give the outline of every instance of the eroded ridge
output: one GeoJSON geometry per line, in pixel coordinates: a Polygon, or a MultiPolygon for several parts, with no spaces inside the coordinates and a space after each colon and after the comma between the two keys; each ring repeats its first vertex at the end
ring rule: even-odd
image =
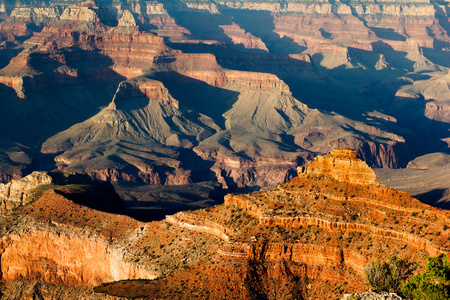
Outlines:
{"type": "Polygon", "coordinates": [[[450,253],[449,240],[449,217],[447,212],[424,204],[406,193],[393,190],[376,182],[373,170],[350,149],[339,149],[316,159],[307,166],[300,168],[299,176],[289,182],[264,192],[256,192],[249,194],[231,194],[226,196],[224,205],[179,215],[168,218],[170,222],[183,228],[220,237],[225,242],[216,252],[224,259],[237,260],[282,262],[287,261],[308,266],[307,277],[319,280],[330,280],[334,281],[354,279],[359,282],[364,275],[363,268],[368,261],[391,254],[422,262],[425,256],[441,253],[450,253]]]}

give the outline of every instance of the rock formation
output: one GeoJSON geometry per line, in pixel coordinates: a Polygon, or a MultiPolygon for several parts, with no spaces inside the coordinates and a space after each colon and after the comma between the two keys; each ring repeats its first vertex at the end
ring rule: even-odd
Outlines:
{"type": "MultiPolygon", "coordinates": [[[[46,141],[43,145],[42,152],[47,153],[56,153],[60,154],[54,159],[60,164],[60,169],[71,171],[85,172],[95,178],[103,180],[122,180],[148,183],[153,184],[185,184],[190,182],[188,167],[180,168],[179,153],[171,149],[165,149],[163,145],[189,148],[195,140],[208,137],[209,133],[209,128],[194,119],[184,117],[178,107],[179,103],[171,95],[165,86],[159,81],[143,78],[121,82],[110,104],[96,115],[82,123],[76,125],[46,141]],[[110,149],[108,155],[103,155],[101,148],[106,145],[110,149]],[[98,155],[92,155],[91,149],[98,148],[98,155]],[[164,159],[157,158],[163,153],[164,159]],[[145,146],[152,150],[144,150],[145,146]]],[[[199,165],[193,168],[203,168],[199,165]]]]}
{"type": "Polygon", "coordinates": [[[45,172],[40,172],[36,171],[31,174],[23,178],[15,180],[5,184],[0,184],[0,212],[4,212],[11,209],[27,204],[27,200],[30,195],[32,190],[38,186],[52,184],[54,179],[45,172]]]}
{"type": "MultiPolygon", "coordinates": [[[[354,174],[354,163],[362,167],[364,162],[357,158],[356,153],[348,149],[339,149],[310,163],[306,170],[311,170],[320,160],[322,165],[331,166],[339,156],[336,173],[331,167],[324,173],[303,174],[287,183],[265,192],[226,196],[224,205],[201,210],[181,213],[165,218],[170,227],[190,232],[199,237],[207,235],[216,238],[218,251],[208,261],[184,271],[158,280],[153,284],[130,283],[127,292],[135,296],[151,293],[165,299],[175,295],[184,282],[190,289],[183,292],[200,298],[217,297],[219,290],[235,297],[252,298],[255,294],[272,299],[289,298],[296,292],[315,298],[329,298],[337,294],[332,287],[339,283],[347,293],[365,289],[363,279],[363,268],[368,261],[394,255],[422,263],[425,256],[450,251],[447,239],[449,216],[446,211],[427,206],[407,194],[390,189],[375,182],[373,177],[361,182],[359,175],[352,178],[359,182],[344,182],[334,179],[333,174],[354,174]],[[279,285],[290,280],[294,281],[297,289],[287,283],[279,285]],[[305,282],[310,285],[308,289],[301,288],[305,282]]],[[[96,288],[96,290],[118,296],[126,295],[116,283],[96,288]]],[[[362,175],[361,169],[373,176],[373,171],[365,166],[359,169],[362,175]]]]}
{"type": "Polygon", "coordinates": [[[349,149],[340,149],[338,150],[334,150],[325,156],[320,156],[315,158],[314,161],[310,162],[307,167],[299,167],[298,172],[299,176],[329,176],[337,181],[350,183],[365,184],[375,184],[376,176],[373,170],[367,166],[367,164],[358,157],[356,151],[349,149]]]}
{"type": "Polygon", "coordinates": [[[341,300],[349,300],[353,298],[355,298],[361,300],[399,300],[404,299],[395,293],[386,293],[388,292],[381,293],[371,292],[367,292],[365,293],[345,294],[342,298],[341,300]]]}
{"type": "Polygon", "coordinates": [[[338,289],[350,293],[366,287],[360,275],[366,261],[394,253],[418,262],[439,251],[448,253],[448,214],[377,183],[371,167],[420,167],[408,184],[422,189],[414,194],[425,194],[438,206],[436,193],[448,198],[448,168],[421,163],[419,156],[432,163],[435,153],[449,154],[448,53],[450,48],[449,3],[424,0],[363,2],[315,1],[200,1],[45,1],[0,1],[0,181],[19,180],[0,186],[1,275],[7,291],[30,289],[30,298],[38,295],[39,286],[15,281],[41,279],[58,284],[96,285],[114,280],[158,277],[158,281],[117,283],[97,288],[102,291],[118,295],[127,287],[131,298],[154,294],[161,298],[180,298],[188,286],[188,297],[219,299],[226,290],[228,298],[293,298],[299,294],[326,299],[338,289]],[[123,203],[109,185],[90,180],[79,182],[57,181],[51,173],[31,173],[35,170],[82,172],[95,179],[160,185],[189,184],[210,181],[228,191],[256,191],[289,182],[265,192],[226,196],[225,204],[209,209],[175,214],[164,221],[145,224],[113,213],[123,213],[123,203]],[[338,148],[350,148],[355,150],[336,150],[309,163],[295,175],[297,167],[317,156],[338,148]],[[435,175],[424,181],[423,173],[435,175]],[[86,245],[85,251],[70,251],[86,245]]]}
{"type": "Polygon", "coordinates": [[[91,192],[86,184],[74,184],[68,179],[61,185],[39,185],[33,201],[4,215],[0,240],[2,280],[10,285],[16,280],[42,280],[48,283],[70,286],[97,286],[94,291],[122,297],[140,297],[151,294],[161,298],[175,297],[182,286],[184,295],[191,298],[216,298],[221,294],[248,299],[263,295],[269,299],[291,298],[295,293],[314,298],[330,298],[340,286],[340,293],[354,293],[367,288],[363,279],[363,268],[368,261],[393,255],[422,263],[427,255],[450,252],[448,241],[450,216],[447,211],[431,207],[402,192],[395,191],[374,181],[372,170],[349,149],[340,149],[315,160],[306,167],[307,172],[271,190],[249,194],[227,195],[224,204],[205,209],[178,213],[158,222],[143,223],[127,217],[90,208],[76,199],[85,199],[91,192]],[[322,172],[308,172],[322,166],[322,172]],[[354,181],[343,182],[343,177],[354,181]],[[372,175],[366,178],[360,174],[372,175]]]}
{"type": "MultiPolygon", "coordinates": [[[[124,250],[111,242],[111,236],[93,233],[97,230],[102,230],[100,226],[86,230],[73,224],[87,217],[98,218],[107,218],[106,222],[112,222],[111,216],[94,210],[84,209],[51,189],[41,196],[35,203],[25,208],[25,214],[18,217],[32,217],[33,221],[23,219],[12,227],[7,225],[8,231],[3,233],[0,243],[2,280],[10,281],[20,279],[39,279],[49,283],[58,284],[87,285],[91,286],[110,281],[134,278],[155,278],[156,274],[130,262],[122,261],[125,255],[124,250]],[[73,226],[61,224],[69,214],[81,214],[69,221],[73,226]],[[56,213],[55,217],[45,216],[45,211],[56,213]],[[34,208],[41,209],[36,215],[34,208]],[[45,218],[49,218],[47,224],[45,218]]],[[[119,217],[119,222],[130,221],[119,217]]]]}
{"type": "Polygon", "coordinates": [[[122,17],[118,20],[118,26],[136,26],[136,22],[131,12],[127,10],[126,9],[123,13],[122,17]]]}
{"type": "Polygon", "coordinates": [[[98,17],[95,11],[89,7],[85,6],[72,6],[74,7],[69,7],[64,10],[60,17],[61,20],[78,21],[82,21],[91,23],[92,22],[94,23],[99,21],[98,17]]]}
{"type": "MultiPolygon", "coordinates": [[[[14,133],[4,130],[0,135],[5,145],[20,145],[27,149],[30,160],[17,165],[6,158],[15,146],[1,148],[4,179],[19,175],[33,162],[38,165],[52,156],[60,169],[76,170],[98,178],[162,184],[216,180],[226,189],[258,189],[291,179],[297,166],[317,154],[326,153],[335,148],[350,147],[371,167],[403,167],[415,157],[432,152],[448,152],[448,113],[445,87],[447,52],[449,44],[447,5],[428,2],[386,1],[382,3],[279,2],[150,2],[146,3],[99,1],[57,1],[50,4],[37,1],[32,4],[19,5],[4,3],[0,11],[0,92],[1,102],[0,125],[14,127],[14,133]],[[65,141],[75,141],[79,136],[73,131],[105,113],[105,107],[114,108],[116,91],[125,91],[129,81],[161,82],[171,96],[170,103],[177,103],[176,111],[164,112],[150,121],[157,134],[148,133],[149,128],[134,128],[131,124],[141,124],[148,112],[148,107],[135,107],[132,114],[124,116],[129,124],[122,128],[121,142],[130,142],[129,137],[133,137],[133,151],[140,158],[108,157],[97,139],[83,140],[83,145],[66,143],[50,150],[48,146],[63,135],[65,141]],[[186,153],[200,163],[200,171],[183,161],[186,153]],[[146,144],[150,135],[156,141],[153,145],[146,144]],[[99,152],[104,163],[94,162],[99,152]],[[143,148],[152,148],[152,159],[143,148]],[[142,141],[136,141],[136,131],[141,133],[142,141]]],[[[126,89],[147,93],[142,87],[126,89]]]]}

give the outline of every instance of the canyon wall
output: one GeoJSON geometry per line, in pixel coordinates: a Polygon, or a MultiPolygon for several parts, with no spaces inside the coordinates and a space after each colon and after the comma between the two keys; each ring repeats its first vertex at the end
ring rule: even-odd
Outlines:
{"type": "Polygon", "coordinates": [[[24,232],[4,236],[0,242],[0,248],[1,258],[0,262],[1,270],[1,280],[8,281],[22,279],[32,280],[39,279],[51,284],[81,285],[95,286],[107,282],[129,279],[152,279],[157,277],[158,275],[135,263],[123,261],[124,253],[122,249],[114,247],[107,241],[102,238],[76,233],[58,232],[57,228],[29,228],[24,232]]]}
{"type": "MultiPolygon", "coordinates": [[[[137,221],[120,218],[116,222],[130,222],[135,228],[123,235],[114,238],[110,235],[99,233],[99,229],[104,231],[105,227],[82,226],[79,222],[82,218],[83,210],[81,205],[76,204],[51,188],[31,204],[26,205],[24,215],[19,215],[14,225],[4,225],[3,234],[0,240],[0,259],[1,277],[2,281],[25,280],[41,280],[45,282],[54,284],[95,286],[106,282],[128,279],[154,279],[160,274],[151,270],[147,266],[141,265],[129,260],[126,245],[121,244],[119,240],[136,237],[145,227],[137,221]],[[57,210],[51,213],[42,211],[56,209],[57,210]],[[74,218],[72,214],[77,212],[80,216],[74,218]],[[42,217],[48,221],[38,221],[42,217]],[[72,222],[78,218],[77,222],[72,222]]],[[[106,218],[107,222],[115,216],[84,207],[84,213],[90,213],[93,222],[97,218],[106,218]]],[[[86,216],[84,221],[89,223],[86,216]]],[[[114,204],[108,202],[109,207],[114,204]]],[[[11,187],[17,187],[16,183],[11,187]]],[[[38,186],[43,186],[41,182],[38,186]]]]}
{"type": "MultiPolygon", "coordinates": [[[[93,286],[112,281],[126,280],[120,290],[114,289],[115,283],[105,284],[95,289],[118,296],[128,296],[139,291],[158,296],[176,293],[178,285],[187,280],[194,281],[183,291],[191,296],[196,290],[195,282],[203,282],[204,292],[231,291],[237,293],[236,287],[240,286],[241,296],[246,300],[257,285],[258,293],[282,292],[281,287],[271,286],[270,281],[293,280],[299,285],[303,278],[310,283],[309,293],[314,298],[328,298],[338,284],[346,283],[346,292],[364,288],[363,270],[368,261],[393,255],[422,263],[426,256],[450,252],[448,241],[450,219],[447,211],[428,206],[406,194],[392,190],[375,182],[375,178],[361,174],[373,175],[372,170],[350,149],[339,149],[314,160],[304,169],[309,170],[286,183],[264,192],[227,195],[224,204],[203,209],[177,213],[157,222],[142,223],[125,216],[92,209],[68,198],[76,199],[83,187],[72,184],[51,187],[34,201],[17,210],[12,209],[2,220],[2,236],[0,242],[0,264],[2,280],[6,281],[39,279],[54,284],[93,286]],[[331,288],[323,288],[325,281],[331,288]]],[[[35,178],[41,178],[45,174],[35,173],[35,178]]]]}
{"type": "Polygon", "coordinates": [[[45,172],[40,172],[36,171],[31,174],[27,176],[20,179],[12,180],[5,184],[0,184],[0,213],[3,213],[7,211],[23,205],[27,204],[28,197],[31,196],[31,191],[38,186],[52,184],[54,179],[45,172]]]}

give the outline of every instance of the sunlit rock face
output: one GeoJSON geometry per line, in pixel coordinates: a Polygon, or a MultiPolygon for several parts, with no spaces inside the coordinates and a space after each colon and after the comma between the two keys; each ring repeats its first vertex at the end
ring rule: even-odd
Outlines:
{"type": "Polygon", "coordinates": [[[349,149],[340,149],[338,150],[334,150],[324,156],[315,157],[314,161],[310,162],[307,167],[298,167],[299,174],[304,176],[308,175],[313,176],[331,176],[335,181],[363,184],[368,184],[375,183],[376,176],[373,170],[362,160],[358,157],[356,151],[349,149]]]}
{"type": "Polygon", "coordinates": [[[45,172],[39,172],[37,171],[23,178],[15,180],[5,184],[0,184],[0,212],[5,212],[14,208],[27,204],[27,197],[31,195],[31,190],[41,185],[47,184],[51,184],[53,181],[52,177],[45,172]]]}
{"type": "Polygon", "coordinates": [[[127,249],[129,240],[140,236],[146,228],[145,224],[125,216],[115,214],[111,212],[125,212],[116,193],[102,183],[90,180],[88,177],[71,174],[63,175],[56,173],[35,172],[25,177],[2,186],[2,203],[7,210],[3,210],[2,236],[0,240],[1,281],[30,280],[39,280],[53,284],[71,286],[94,286],[107,282],[127,279],[156,278],[159,273],[148,267],[137,264],[129,258],[127,249]],[[116,225],[123,228],[117,231],[116,225]]]}
{"type": "MultiPolygon", "coordinates": [[[[209,256],[209,260],[166,278],[159,278],[152,282],[137,286],[129,284],[130,291],[137,288],[161,297],[168,297],[176,294],[180,286],[188,282],[204,284],[200,292],[194,287],[183,291],[206,297],[226,292],[234,297],[240,294],[242,299],[251,299],[256,294],[268,295],[268,299],[291,299],[294,292],[314,298],[327,299],[336,295],[335,285],[344,284],[346,293],[368,289],[363,280],[365,265],[371,260],[384,258],[393,255],[422,263],[426,260],[426,256],[449,252],[447,223],[449,219],[448,212],[424,204],[405,193],[391,189],[376,182],[373,172],[351,149],[338,149],[310,162],[306,168],[310,173],[303,173],[286,183],[264,192],[226,195],[224,204],[206,209],[179,213],[166,217],[165,221],[173,232],[177,230],[195,235],[198,241],[193,248],[205,243],[203,238],[207,237],[217,242],[215,255],[209,256]],[[305,281],[309,283],[307,291],[300,288],[305,281]],[[428,225],[417,230],[418,223],[428,225]],[[435,234],[435,230],[444,230],[439,236],[435,234]],[[295,287],[288,284],[295,281],[295,287]],[[238,291],[234,286],[242,286],[238,291]]],[[[113,283],[95,290],[125,296],[119,284],[113,283]]]]}

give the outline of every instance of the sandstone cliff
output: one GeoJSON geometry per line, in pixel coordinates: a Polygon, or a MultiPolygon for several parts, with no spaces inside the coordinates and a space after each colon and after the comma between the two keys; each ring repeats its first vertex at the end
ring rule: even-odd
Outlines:
{"type": "MultiPolygon", "coordinates": [[[[50,187],[46,187],[42,178],[51,178],[41,173],[35,173],[21,180],[21,182],[32,182],[42,190],[48,189],[45,193],[36,194],[33,203],[24,203],[23,208],[12,210],[2,222],[2,236],[0,240],[1,281],[10,281],[22,279],[29,280],[39,280],[54,284],[95,286],[101,283],[124,279],[141,278],[154,279],[159,273],[154,271],[147,267],[140,266],[129,259],[126,247],[134,238],[138,238],[146,228],[144,224],[127,217],[101,212],[76,203],[84,202],[68,198],[77,199],[80,194],[85,203],[89,195],[81,192],[86,186],[73,184],[63,186],[57,191],[50,187]],[[36,181],[41,178],[41,182],[36,181]]],[[[13,181],[10,188],[17,188],[19,183],[13,181]]],[[[105,193],[103,197],[110,197],[105,193]]],[[[112,202],[108,204],[114,206],[112,202]]]]}
{"type": "Polygon", "coordinates": [[[357,153],[350,149],[340,149],[331,151],[327,156],[320,156],[314,159],[314,161],[310,162],[307,167],[299,167],[298,172],[299,176],[331,176],[334,180],[342,182],[364,184],[371,184],[375,183],[376,177],[374,171],[368,167],[366,163],[357,157],[357,153]]]}
{"type": "Polygon", "coordinates": [[[150,294],[163,298],[174,297],[183,285],[184,298],[216,298],[225,292],[233,297],[250,299],[263,294],[269,299],[291,298],[297,292],[317,300],[336,296],[336,288],[340,286],[341,292],[355,292],[366,288],[363,278],[363,267],[368,261],[393,254],[422,263],[427,255],[450,252],[448,241],[450,217],[447,212],[424,204],[404,193],[390,189],[375,182],[372,170],[351,149],[339,149],[313,161],[305,168],[306,172],[287,183],[265,192],[226,196],[224,204],[205,209],[175,214],[159,222],[142,223],[127,217],[91,209],[76,200],[85,187],[78,185],[42,186],[34,201],[12,211],[2,219],[2,236],[0,240],[2,280],[12,282],[18,279],[34,280],[39,279],[51,283],[69,285],[99,285],[95,291],[123,297],[140,297],[150,294]],[[147,281],[141,279],[158,279],[147,281]]]}

